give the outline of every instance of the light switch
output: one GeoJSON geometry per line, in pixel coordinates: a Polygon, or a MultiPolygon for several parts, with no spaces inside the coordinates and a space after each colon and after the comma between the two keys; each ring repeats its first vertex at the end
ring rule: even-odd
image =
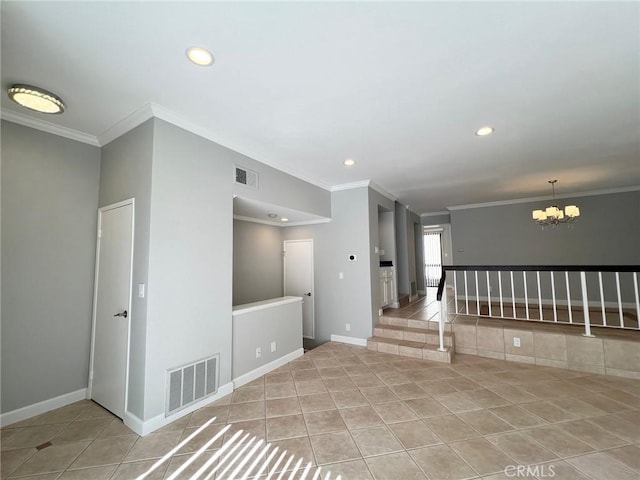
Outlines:
{"type": "Polygon", "coordinates": [[[142,284],[138,284],[138,298],[144,298],[145,296],[145,284],[141,283],[142,284]]]}
{"type": "Polygon", "coordinates": [[[343,272],[339,272],[339,279],[342,280],[344,279],[344,274],[343,272]]]}

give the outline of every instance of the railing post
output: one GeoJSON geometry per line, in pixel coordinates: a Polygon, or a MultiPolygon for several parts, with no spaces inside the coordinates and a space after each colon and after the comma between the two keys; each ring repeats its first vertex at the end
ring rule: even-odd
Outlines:
{"type": "MultiPolygon", "coordinates": [[[[448,314],[448,298],[446,284],[446,270],[443,269],[442,276],[439,283],[437,295],[437,299],[440,303],[440,310],[438,326],[439,340],[439,346],[438,351],[445,352],[444,343],[444,324],[448,314]]],[[[455,271],[454,274],[455,277],[455,271]]]]}
{"type": "Polygon", "coordinates": [[[580,272],[581,284],[582,296],[584,316],[584,321],[585,331],[584,336],[589,337],[594,337],[591,332],[590,320],[589,315],[589,307],[588,302],[587,289],[586,272],[582,271],[580,272]]]}
{"type": "Polygon", "coordinates": [[[448,317],[448,299],[446,282],[444,286],[443,298],[440,303],[440,315],[438,327],[439,341],[439,346],[438,350],[442,352],[446,351],[445,350],[444,345],[444,324],[448,317]]]}

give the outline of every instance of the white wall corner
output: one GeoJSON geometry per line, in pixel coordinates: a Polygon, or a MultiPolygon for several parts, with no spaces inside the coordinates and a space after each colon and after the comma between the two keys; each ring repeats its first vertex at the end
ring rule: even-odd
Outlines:
{"type": "Polygon", "coordinates": [[[103,146],[123,135],[151,118],[155,115],[154,114],[151,103],[146,103],[141,107],[118,121],[97,137],[100,146],[103,146]]]}
{"type": "Polygon", "coordinates": [[[87,388],[83,388],[54,398],[43,401],[11,411],[4,413],[0,415],[0,426],[3,427],[28,419],[55,409],[60,408],[87,398],[87,388]]]}
{"type": "Polygon", "coordinates": [[[157,430],[162,427],[171,423],[199,409],[204,407],[233,392],[233,383],[230,382],[219,387],[215,394],[185,408],[166,418],[164,413],[156,416],[148,420],[144,421],[130,412],[125,412],[123,421],[125,425],[136,433],[141,436],[145,436],[157,430]]]}
{"type": "Polygon", "coordinates": [[[331,334],[331,341],[336,342],[367,347],[367,341],[366,339],[331,334]]]}

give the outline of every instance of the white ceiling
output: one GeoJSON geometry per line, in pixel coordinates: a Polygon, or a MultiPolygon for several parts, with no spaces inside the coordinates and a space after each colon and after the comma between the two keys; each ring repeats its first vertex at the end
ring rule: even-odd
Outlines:
{"type": "Polygon", "coordinates": [[[217,142],[326,188],[370,179],[418,213],[441,211],[449,206],[548,195],[548,179],[557,178],[560,194],[640,185],[640,2],[420,3],[381,3],[41,2],[1,2],[2,89],[14,83],[35,84],[59,94],[68,106],[63,116],[48,116],[23,110],[2,94],[2,108],[101,138],[114,124],[150,102],[187,120],[217,142]],[[186,61],[185,48],[196,44],[208,47],[217,59],[213,67],[199,68],[186,61]],[[477,138],[473,131],[486,124],[497,128],[493,136],[477,138]],[[350,156],[358,162],[348,169],[341,162],[350,156]]]}

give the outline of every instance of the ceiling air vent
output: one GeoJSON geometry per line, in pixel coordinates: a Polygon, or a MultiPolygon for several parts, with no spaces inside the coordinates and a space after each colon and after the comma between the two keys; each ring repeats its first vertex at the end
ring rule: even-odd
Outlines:
{"type": "Polygon", "coordinates": [[[243,167],[235,166],[235,182],[252,188],[257,189],[258,187],[258,173],[247,169],[243,167]]]}

